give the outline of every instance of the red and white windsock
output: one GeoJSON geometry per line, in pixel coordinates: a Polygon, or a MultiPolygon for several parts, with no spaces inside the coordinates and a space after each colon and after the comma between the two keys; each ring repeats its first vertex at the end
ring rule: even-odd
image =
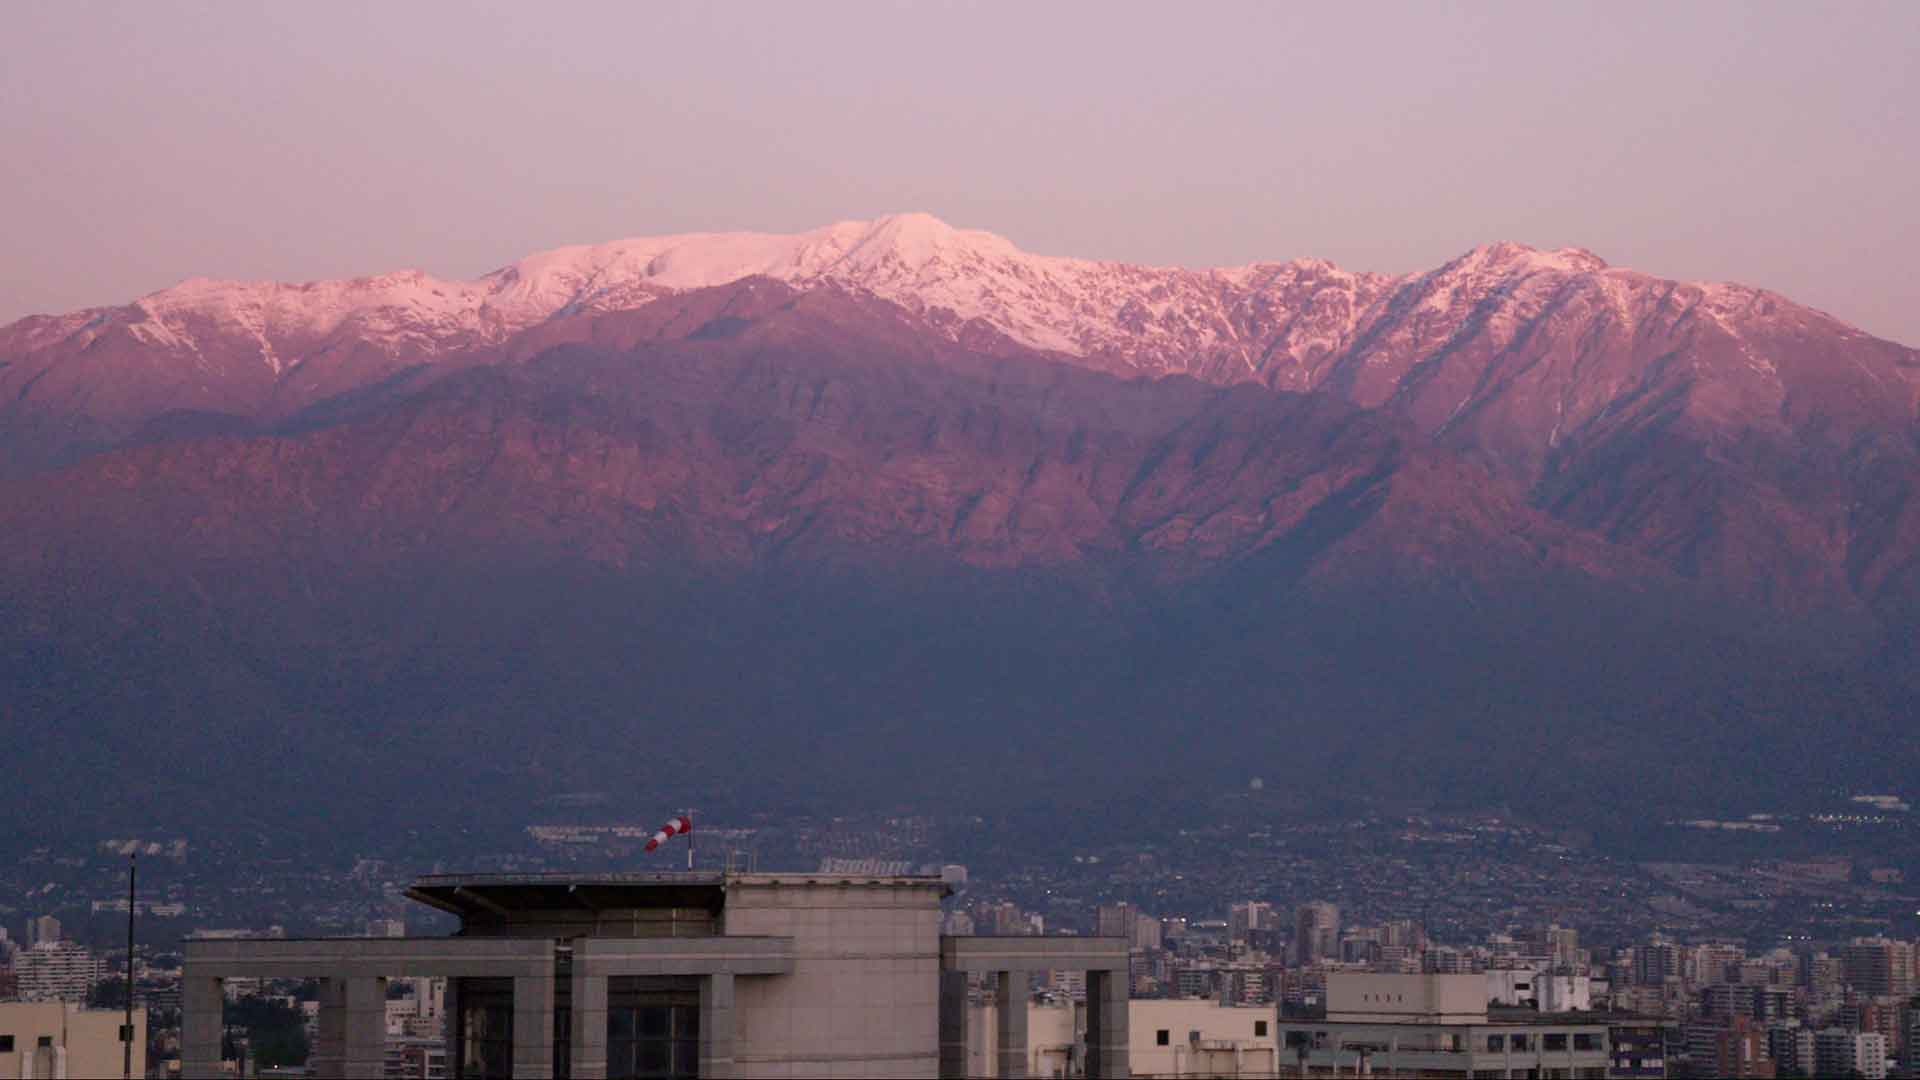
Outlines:
{"type": "Polygon", "coordinates": [[[689,817],[679,816],[672,819],[650,838],[643,850],[649,853],[654,851],[663,843],[677,835],[690,834],[693,827],[689,817]]]}

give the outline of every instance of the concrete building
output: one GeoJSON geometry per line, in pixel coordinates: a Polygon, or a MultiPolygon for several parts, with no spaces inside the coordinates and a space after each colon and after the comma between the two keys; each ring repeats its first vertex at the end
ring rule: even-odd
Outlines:
{"type": "Polygon", "coordinates": [[[1272,904],[1261,901],[1246,901],[1230,905],[1229,922],[1229,940],[1233,942],[1247,942],[1254,931],[1273,929],[1277,919],[1272,904]]]}
{"type": "Polygon", "coordinates": [[[1767,1029],[1767,1056],[1774,1062],[1777,1074],[1787,1074],[1808,1077],[1813,1076],[1816,1064],[1815,1036],[1812,1030],[1803,1026],[1796,1020],[1771,1023],[1767,1029]]]}
{"type": "Polygon", "coordinates": [[[388,1041],[383,1076],[385,1080],[445,1080],[449,1075],[446,1065],[446,1047],[443,1041],[407,1037],[388,1041]]]}
{"type": "Polygon", "coordinates": [[[41,942],[17,954],[14,964],[18,995],[23,1001],[57,1000],[84,1002],[100,974],[98,962],[89,949],[75,942],[54,940],[41,942]]]}
{"type": "MultiPolygon", "coordinates": [[[[1211,1001],[1143,1000],[1129,1002],[1129,1064],[1134,1077],[1264,1077],[1276,1075],[1278,1053],[1273,1009],[1225,1006],[1211,1001]]],[[[1033,1001],[1026,1006],[1028,1039],[1025,1077],[1066,1077],[1082,1075],[1087,1010],[1062,1001],[1033,1001]]],[[[972,1002],[965,1077],[1001,1076],[996,1039],[999,1007],[991,994],[972,1002]]]]}
{"type": "Polygon", "coordinates": [[[1551,1013],[1591,1011],[1592,1007],[1592,987],[1590,977],[1578,975],[1556,975],[1522,968],[1490,970],[1484,973],[1489,1004],[1518,1008],[1523,1007],[1551,1013]]]}
{"type": "Polygon", "coordinates": [[[1706,1053],[1692,1053],[1692,1072],[1741,1080],[1772,1080],[1776,1075],[1776,1062],[1768,1055],[1768,1044],[1765,1031],[1753,1021],[1745,1017],[1733,1019],[1727,1026],[1715,1030],[1706,1053]]]}
{"type": "Polygon", "coordinates": [[[1859,993],[1874,998],[1895,997],[1904,998],[1912,994],[1915,988],[1913,954],[1912,946],[1908,942],[1876,938],[1858,938],[1839,948],[1839,955],[1844,968],[1846,981],[1859,993]]]}
{"type": "Polygon", "coordinates": [[[1131,936],[1135,922],[1142,914],[1133,904],[1125,902],[1098,905],[1095,919],[1096,931],[1099,935],[1112,937],[1123,936],[1131,936]]]}
{"type": "MultiPolygon", "coordinates": [[[[90,1010],[71,1003],[53,1001],[0,1003],[0,1080],[80,1080],[122,1076],[125,1050],[119,1035],[126,1016],[122,1010],[90,1010]]],[[[134,1010],[132,1075],[145,1076],[147,1019],[145,1009],[134,1010]]]]}
{"type": "Polygon", "coordinates": [[[435,875],[416,882],[407,895],[461,919],[454,937],[293,940],[189,940],[183,978],[183,1076],[188,1080],[219,1076],[224,979],[318,977],[322,985],[313,1071],[322,1078],[378,1075],[385,1062],[387,980],[409,976],[446,977],[446,1074],[476,1080],[596,1080],[620,1077],[926,1077],[963,1075],[967,1067],[969,978],[993,975],[995,1074],[1024,1076],[1030,1062],[1027,1000],[1033,972],[1086,971],[1083,1031],[1076,1043],[1084,1076],[1128,1076],[1127,941],[1100,937],[941,937],[938,929],[945,884],[939,877],[687,872],[596,875],[435,875]]]}
{"type": "Polygon", "coordinates": [[[1160,920],[1149,915],[1141,914],[1135,919],[1131,935],[1131,946],[1136,950],[1148,951],[1162,949],[1163,943],[1162,924],[1160,920]]]}
{"type": "Polygon", "coordinates": [[[27,924],[26,945],[30,948],[40,944],[57,942],[62,939],[62,927],[60,921],[49,914],[30,919],[27,924]]]}
{"type": "Polygon", "coordinates": [[[1680,976],[1682,951],[1673,943],[1659,939],[1655,940],[1635,950],[1634,980],[1641,985],[1662,985],[1666,979],[1680,976]]]}
{"type": "Polygon", "coordinates": [[[1665,1024],[1642,1022],[1612,1024],[1609,1029],[1611,1059],[1607,1075],[1615,1080],[1638,1080],[1664,1077],[1668,1075],[1668,1046],[1675,1041],[1675,1033],[1665,1024]]]}
{"type": "Polygon", "coordinates": [[[1868,1080],[1886,1080],[1887,1042],[1883,1034],[1840,1029],[1824,1029],[1815,1034],[1815,1075],[1821,1077],[1843,1077],[1858,1076],[1868,1080]]]}
{"type": "Polygon", "coordinates": [[[1905,1034],[1904,1055],[1902,1061],[1903,1070],[1908,1077],[1920,1077],[1920,1006],[1909,1010],[1905,1034]]]}
{"type": "Polygon", "coordinates": [[[1302,967],[1324,958],[1338,958],[1340,916],[1338,906],[1322,901],[1317,901],[1300,906],[1295,913],[1293,949],[1296,962],[1302,967]]]}
{"type": "Polygon", "coordinates": [[[1233,1006],[1204,1001],[1144,1000],[1132,1002],[1129,1009],[1131,1038],[1129,1063],[1136,1077],[1253,1077],[1277,1075],[1280,1065],[1275,1011],[1270,1007],[1233,1006]]]}
{"type": "Polygon", "coordinates": [[[1553,1015],[1526,1010],[1490,1011],[1483,975],[1414,975],[1330,972],[1327,978],[1326,1018],[1281,1018],[1281,1066],[1318,1075],[1415,1075],[1431,1077],[1488,1077],[1560,1076],[1572,1078],[1605,1078],[1610,1064],[1609,1020],[1594,1014],[1553,1015]]]}

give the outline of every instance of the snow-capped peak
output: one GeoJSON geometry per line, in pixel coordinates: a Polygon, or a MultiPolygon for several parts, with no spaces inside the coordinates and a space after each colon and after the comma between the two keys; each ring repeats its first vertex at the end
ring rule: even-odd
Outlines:
{"type": "Polygon", "coordinates": [[[1465,269],[1495,269],[1505,272],[1528,272],[1549,271],[1563,273],[1595,273],[1609,269],[1609,264],[1591,251],[1576,247],[1566,247],[1549,251],[1510,241],[1504,241],[1479,246],[1449,266],[1465,269]]]}
{"type": "MultiPolygon", "coordinates": [[[[1506,241],[1477,247],[1431,272],[1399,276],[1347,272],[1317,258],[1211,269],[1157,267],[1030,254],[998,234],[955,227],[928,213],[908,212],[833,224],[799,233],[714,232],[642,237],[541,251],[473,280],[447,280],[414,270],[301,284],[192,279],[114,311],[95,311],[69,335],[98,335],[117,325],[146,346],[199,355],[213,337],[239,342],[275,374],[336,343],[418,358],[492,343],[561,315],[631,310],[678,292],[764,275],[803,290],[827,285],[867,293],[905,307],[956,340],[971,326],[985,327],[1020,345],[1084,359],[1095,366],[1152,373],[1187,372],[1215,379],[1255,378],[1283,386],[1315,386],[1330,359],[1361,343],[1363,329],[1407,305],[1431,317],[1419,335],[1444,332],[1446,319],[1489,302],[1523,316],[1569,285],[1588,291],[1627,318],[1636,294],[1655,280],[1615,268],[1583,248],[1544,250],[1506,241]]],[[[31,339],[41,343],[54,331],[37,325],[31,339]]]]}
{"type": "Polygon", "coordinates": [[[987,258],[1016,259],[1028,257],[1006,238],[984,231],[956,229],[930,214],[906,212],[877,219],[834,269],[843,273],[889,264],[918,269],[931,262],[946,258],[977,259],[987,258]]]}

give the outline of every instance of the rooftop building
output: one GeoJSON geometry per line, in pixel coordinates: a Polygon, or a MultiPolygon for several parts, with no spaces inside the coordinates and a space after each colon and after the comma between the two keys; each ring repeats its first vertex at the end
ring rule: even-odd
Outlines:
{"type": "Polygon", "coordinates": [[[1316,1075],[1415,1075],[1431,1077],[1528,1076],[1605,1077],[1610,1065],[1610,1018],[1592,1013],[1562,1014],[1488,1008],[1487,979],[1481,974],[1389,974],[1334,972],[1328,974],[1326,1017],[1280,1019],[1280,1065],[1316,1075]]]}
{"type": "Polygon", "coordinates": [[[183,982],[183,1076],[188,1080],[219,1076],[224,979],[318,977],[322,983],[314,1075],[347,1078],[380,1073],[385,1050],[386,980],[408,976],[446,977],[447,1073],[476,1080],[598,1080],[625,1077],[961,1076],[966,1069],[969,975],[997,975],[994,1046],[1000,1075],[1022,1075],[1029,1060],[1026,999],[1031,972],[1085,971],[1086,1001],[1079,1055],[1088,1076],[1128,1075],[1127,941],[1100,937],[941,937],[939,903],[949,888],[940,877],[688,872],[619,874],[431,876],[416,882],[407,895],[460,918],[453,937],[188,941],[183,982]]]}
{"type": "MultiPolygon", "coordinates": [[[[90,1010],[73,1003],[53,1001],[0,1003],[0,1080],[60,1080],[122,1076],[126,1051],[120,1037],[126,1014],[120,1010],[90,1010]]],[[[146,1009],[135,1009],[131,1066],[133,1076],[144,1076],[146,1067],[146,1009]]]]}

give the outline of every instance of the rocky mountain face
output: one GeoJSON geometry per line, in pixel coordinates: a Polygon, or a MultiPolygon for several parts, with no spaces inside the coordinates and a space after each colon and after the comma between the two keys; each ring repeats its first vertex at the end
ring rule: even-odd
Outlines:
{"type": "MultiPolygon", "coordinates": [[[[627,313],[625,339],[726,333],[725,315],[693,320],[721,301],[697,295],[742,280],[769,278],[799,292],[871,297],[900,311],[884,348],[1046,360],[1127,377],[1191,376],[1207,383],[1324,394],[1402,420],[1433,445],[1455,451],[1561,522],[1719,587],[1790,609],[1871,605],[1914,596],[1920,512],[1910,497],[1920,462],[1920,352],[1870,337],[1767,291],[1732,285],[1679,283],[1609,266],[1588,252],[1491,244],[1424,275],[1356,275],[1313,260],[1197,272],[1028,255],[995,235],[954,229],[926,215],[902,215],[795,235],[709,234],[640,239],[542,253],[468,283],[411,273],[302,285],[193,281],[120,307],[22,320],[0,334],[0,451],[16,474],[130,442],[269,427],[418,369],[524,361],[595,326],[590,316],[627,313]]],[[[828,335],[813,343],[824,352],[875,346],[828,335]]]]}
{"type": "MultiPolygon", "coordinates": [[[[1920,355],[1758,289],[1661,281],[1577,252],[1490,245],[1425,275],[1355,275],[1312,261],[1194,272],[1032,256],[995,237],[908,215],[785,237],[731,234],[644,239],[540,254],[469,283],[405,274],[297,286],[193,281],[123,307],[24,320],[0,331],[0,672],[5,722],[68,783],[155,752],[190,764],[140,797],[177,801],[245,759],[272,764],[265,802],[336,799],[324,777],[363,776],[365,789],[472,784],[460,807],[612,783],[640,744],[660,767],[708,776],[721,758],[795,800],[854,776],[878,799],[911,796],[879,778],[959,736],[1022,751],[944,763],[928,782],[1000,796],[1055,786],[1060,762],[1152,783],[1120,746],[1152,745],[1214,782],[1262,754],[1363,792],[1474,790],[1517,802],[1614,797],[1624,769],[1662,806],[1777,774],[1779,785],[1910,767],[1901,731],[1920,695],[1909,656],[1920,605],[1920,355]]],[[[21,788],[19,814],[50,805],[21,788]]]]}

